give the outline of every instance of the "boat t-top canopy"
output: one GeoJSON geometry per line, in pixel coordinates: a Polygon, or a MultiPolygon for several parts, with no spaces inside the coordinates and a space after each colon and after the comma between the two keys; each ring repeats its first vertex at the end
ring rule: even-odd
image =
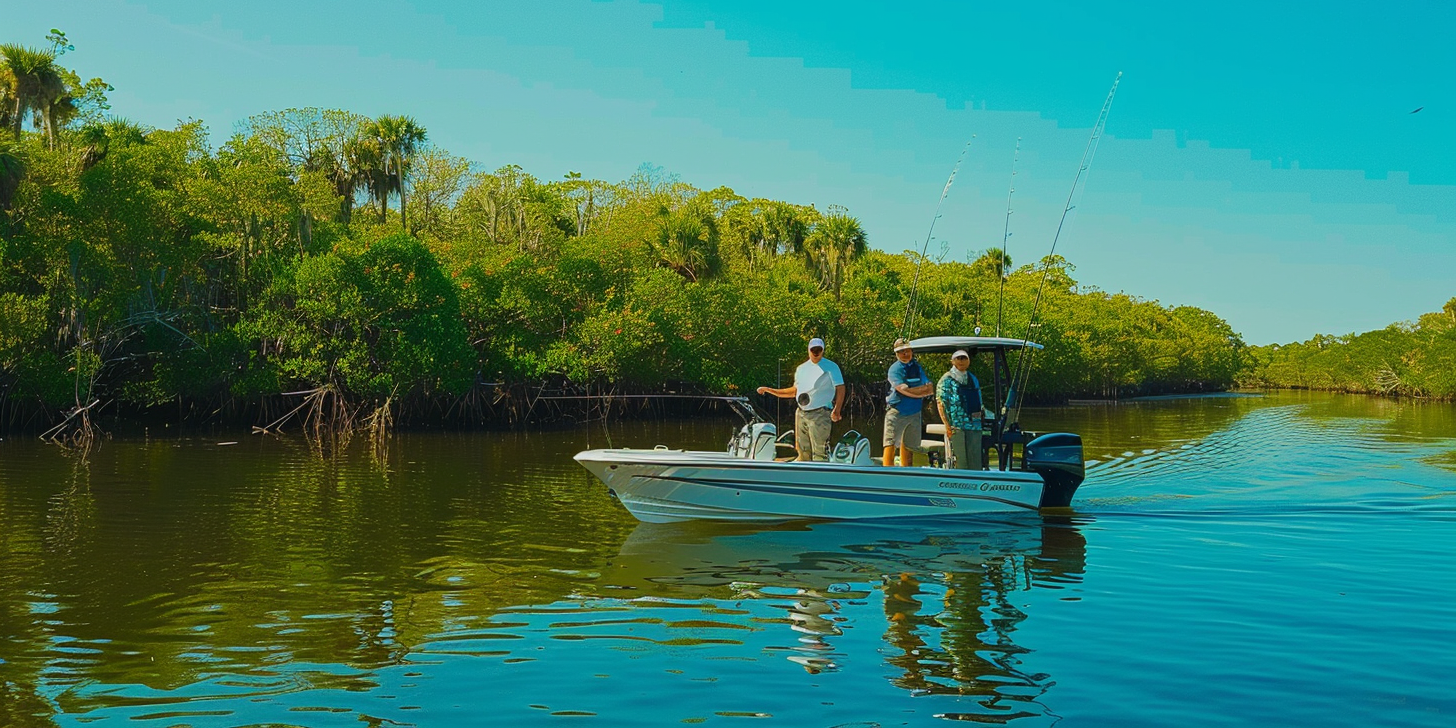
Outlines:
{"type": "Polygon", "coordinates": [[[973,355],[981,351],[989,351],[999,349],[1010,349],[1031,348],[1035,350],[1044,349],[1042,345],[1024,340],[1004,337],[933,336],[912,340],[909,345],[918,353],[950,353],[962,349],[973,355]]]}

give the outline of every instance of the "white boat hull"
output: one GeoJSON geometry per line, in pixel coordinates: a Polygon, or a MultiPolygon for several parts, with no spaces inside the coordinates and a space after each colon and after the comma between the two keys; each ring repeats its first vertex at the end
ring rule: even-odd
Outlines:
{"type": "Polygon", "coordinates": [[[1038,511],[1045,482],[1037,472],[888,467],[819,462],[781,462],[740,458],[726,453],[660,450],[600,449],[578,453],[574,458],[602,481],[610,491],[639,521],[662,523],[698,519],[761,521],[800,519],[853,519],[954,516],[970,514],[1038,511]]]}

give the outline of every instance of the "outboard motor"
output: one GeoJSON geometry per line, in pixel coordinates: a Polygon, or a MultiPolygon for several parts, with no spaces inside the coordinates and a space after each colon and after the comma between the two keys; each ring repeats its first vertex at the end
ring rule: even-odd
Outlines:
{"type": "Polygon", "coordinates": [[[1069,507],[1075,491],[1085,478],[1085,465],[1081,438],[1077,435],[1068,433],[1049,433],[1035,438],[1024,445],[1023,460],[1026,469],[1039,473],[1045,482],[1040,504],[1042,508],[1062,508],[1069,507]]]}

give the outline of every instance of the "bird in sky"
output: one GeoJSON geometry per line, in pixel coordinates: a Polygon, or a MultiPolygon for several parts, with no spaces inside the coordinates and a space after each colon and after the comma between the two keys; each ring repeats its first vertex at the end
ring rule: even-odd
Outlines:
{"type": "Polygon", "coordinates": [[[1408,113],[1413,114],[1420,112],[1424,107],[1422,106],[1408,113]]]}

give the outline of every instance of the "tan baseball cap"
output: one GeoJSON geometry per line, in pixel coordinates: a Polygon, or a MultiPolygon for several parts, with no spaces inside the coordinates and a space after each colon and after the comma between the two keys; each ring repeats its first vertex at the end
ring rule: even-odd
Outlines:
{"type": "Polygon", "coordinates": [[[897,338],[894,343],[893,350],[898,353],[899,351],[912,348],[910,342],[904,338],[897,338]]]}

